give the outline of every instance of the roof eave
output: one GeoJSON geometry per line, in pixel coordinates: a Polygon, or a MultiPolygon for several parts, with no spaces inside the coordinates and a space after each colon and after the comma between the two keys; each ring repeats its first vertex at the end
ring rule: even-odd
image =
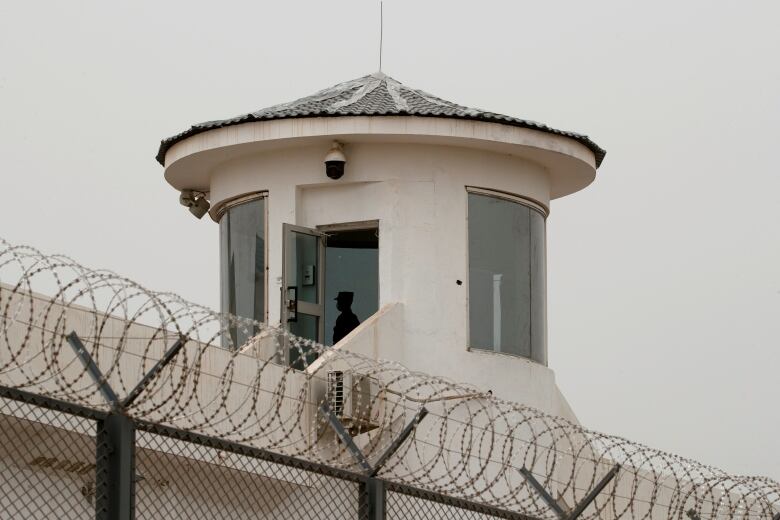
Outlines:
{"type": "MultiPolygon", "coordinates": [[[[448,119],[468,120],[495,123],[504,125],[531,129],[572,139],[584,145],[594,154],[596,169],[600,167],[606,155],[606,151],[585,135],[559,130],[541,125],[505,117],[489,117],[436,114],[400,113],[370,114],[360,114],[369,117],[391,117],[395,116],[416,117],[432,117],[448,119]]],[[[325,113],[302,114],[293,116],[264,118],[248,114],[244,116],[222,121],[215,121],[192,126],[186,131],[161,141],[156,158],[161,165],[165,167],[165,158],[169,149],[176,144],[192,136],[212,130],[251,122],[287,119],[339,117],[353,117],[359,114],[337,113],[325,113]]]]}

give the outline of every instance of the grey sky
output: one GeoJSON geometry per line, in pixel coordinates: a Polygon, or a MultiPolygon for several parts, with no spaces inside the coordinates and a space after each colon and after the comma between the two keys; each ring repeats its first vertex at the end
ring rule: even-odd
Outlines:
{"type": "MultiPolygon", "coordinates": [[[[585,426],[624,436],[743,474],[780,475],[780,178],[776,168],[780,120],[780,3],[775,1],[601,2],[437,2],[386,0],[384,71],[399,80],[447,99],[588,134],[609,151],[595,184],[579,194],[554,202],[548,228],[550,363],[566,396],[585,426]]],[[[199,223],[178,205],[176,192],[165,184],[154,157],[159,140],[202,120],[222,118],[292,99],[377,70],[378,3],[373,1],[291,2],[10,2],[0,2],[0,142],[1,174],[0,237],[72,256],[89,265],[111,268],[158,290],[173,290],[197,302],[218,306],[218,227],[206,219],[199,223]]]]}

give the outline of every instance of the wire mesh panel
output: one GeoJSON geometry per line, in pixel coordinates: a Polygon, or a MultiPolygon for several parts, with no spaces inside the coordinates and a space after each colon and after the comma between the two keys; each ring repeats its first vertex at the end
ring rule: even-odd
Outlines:
{"type": "Polygon", "coordinates": [[[86,519],[95,517],[95,421],[17,401],[0,398],[0,518],[5,519],[86,519]]]}
{"type": "Polygon", "coordinates": [[[314,472],[174,438],[138,430],[136,453],[137,480],[136,485],[136,519],[176,518],[233,519],[251,518],[288,520],[295,519],[357,519],[358,501],[358,483],[314,472]]]}
{"type": "MultiPolygon", "coordinates": [[[[520,514],[496,510],[488,506],[481,506],[454,499],[438,496],[417,490],[413,495],[389,490],[386,495],[386,520],[433,520],[446,519],[469,520],[493,520],[499,518],[525,520],[529,517],[520,514]]],[[[398,490],[398,486],[393,486],[398,490]]]]}

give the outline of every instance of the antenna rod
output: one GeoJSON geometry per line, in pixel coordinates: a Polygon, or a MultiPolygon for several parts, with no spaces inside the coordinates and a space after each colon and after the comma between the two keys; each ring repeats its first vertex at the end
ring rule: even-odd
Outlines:
{"type": "Polygon", "coordinates": [[[379,71],[382,72],[382,61],[383,39],[383,3],[384,2],[380,1],[380,27],[379,62],[379,71]]]}

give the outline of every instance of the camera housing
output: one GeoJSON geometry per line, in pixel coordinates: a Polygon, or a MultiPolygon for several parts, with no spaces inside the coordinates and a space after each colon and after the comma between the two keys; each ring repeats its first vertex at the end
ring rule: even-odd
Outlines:
{"type": "Polygon", "coordinates": [[[325,166],[325,172],[328,177],[334,180],[341,178],[344,174],[345,171],[346,157],[343,152],[343,148],[341,143],[334,141],[332,147],[326,155],[324,160],[325,166]]]}
{"type": "Polygon", "coordinates": [[[186,189],[181,191],[179,199],[180,204],[187,207],[192,214],[197,218],[200,219],[207,213],[210,208],[210,204],[206,197],[205,193],[193,190],[186,189]]]}

